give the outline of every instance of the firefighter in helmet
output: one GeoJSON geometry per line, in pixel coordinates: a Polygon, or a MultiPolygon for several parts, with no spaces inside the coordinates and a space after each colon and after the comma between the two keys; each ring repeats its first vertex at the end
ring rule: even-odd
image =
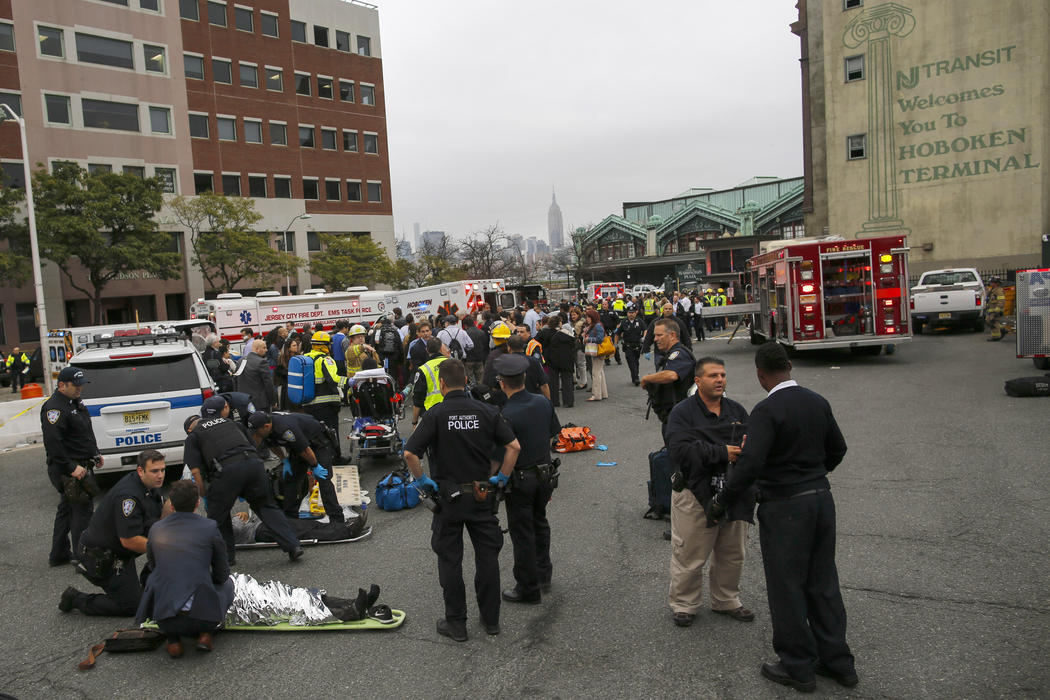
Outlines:
{"type": "Polygon", "coordinates": [[[331,338],[327,332],[317,331],[311,336],[311,351],[305,354],[313,359],[314,377],[314,398],[302,406],[304,412],[322,422],[336,434],[337,459],[342,463],[341,444],[339,437],[339,415],[343,389],[346,381],[345,377],[339,375],[335,360],[330,356],[331,338]]]}
{"type": "Polygon", "coordinates": [[[1001,279],[997,276],[993,276],[988,279],[987,298],[985,308],[985,321],[990,330],[988,341],[999,341],[1006,333],[1006,329],[1001,322],[1005,312],[1005,295],[1002,289],[1001,279]]]}

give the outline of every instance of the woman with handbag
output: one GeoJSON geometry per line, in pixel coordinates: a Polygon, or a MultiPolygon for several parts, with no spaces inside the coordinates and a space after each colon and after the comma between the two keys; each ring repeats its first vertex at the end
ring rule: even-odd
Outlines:
{"type": "Polygon", "coordinates": [[[586,401],[599,401],[609,397],[606,383],[603,350],[608,355],[613,354],[606,346],[612,346],[611,341],[600,321],[598,314],[595,310],[588,310],[586,314],[588,321],[585,338],[586,340],[585,353],[592,358],[592,395],[586,401]]]}
{"type": "Polygon", "coordinates": [[[576,348],[574,358],[575,363],[576,385],[576,389],[581,390],[589,389],[588,376],[588,365],[590,364],[584,353],[584,327],[586,323],[586,319],[578,308],[574,307],[570,310],[569,317],[569,322],[576,338],[576,348]]]}

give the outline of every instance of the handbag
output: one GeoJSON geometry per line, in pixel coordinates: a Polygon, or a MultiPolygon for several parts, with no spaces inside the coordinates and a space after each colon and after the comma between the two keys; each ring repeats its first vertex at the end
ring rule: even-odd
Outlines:
{"type": "Polygon", "coordinates": [[[591,342],[587,342],[584,347],[584,351],[586,355],[594,357],[598,356],[599,352],[599,344],[591,342]]]}
{"type": "Polygon", "coordinates": [[[606,357],[615,353],[615,346],[609,335],[605,335],[597,349],[597,357],[606,357]]]}
{"type": "Polygon", "coordinates": [[[78,664],[78,669],[82,671],[94,668],[98,656],[104,651],[112,653],[123,653],[156,650],[165,639],[165,635],[158,630],[137,628],[138,629],[120,629],[110,638],[91,647],[88,658],[78,664]]]}

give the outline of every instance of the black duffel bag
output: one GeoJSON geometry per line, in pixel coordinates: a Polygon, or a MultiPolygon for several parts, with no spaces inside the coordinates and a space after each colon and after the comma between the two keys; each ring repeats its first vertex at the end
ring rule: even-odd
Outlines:
{"type": "Polygon", "coordinates": [[[1043,397],[1050,396],[1050,375],[1024,377],[1007,380],[1004,384],[1004,389],[1007,395],[1014,397],[1043,397]]]}

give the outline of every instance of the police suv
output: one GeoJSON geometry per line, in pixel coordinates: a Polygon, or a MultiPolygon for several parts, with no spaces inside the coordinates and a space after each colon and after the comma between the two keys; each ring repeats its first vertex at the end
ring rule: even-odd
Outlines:
{"type": "Polygon", "coordinates": [[[215,394],[215,388],[201,357],[192,343],[175,334],[145,335],[134,331],[118,332],[113,337],[92,342],[71,358],[69,364],[84,371],[89,382],[83,386],[82,399],[89,411],[97,444],[105,460],[98,473],[126,471],[135,468],[137,456],[143,450],[153,448],[164,454],[169,467],[183,463],[184,425],[186,417],[200,414],[203,400],[215,394]]]}

